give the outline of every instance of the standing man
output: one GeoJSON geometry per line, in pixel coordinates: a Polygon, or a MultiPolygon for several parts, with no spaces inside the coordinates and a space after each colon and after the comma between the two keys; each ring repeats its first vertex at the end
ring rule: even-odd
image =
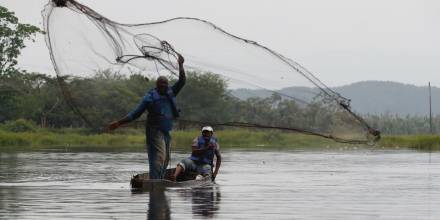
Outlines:
{"type": "Polygon", "coordinates": [[[185,59],[178,53],[179,75],[179,79],[173,86],[169,87],[167,78],[163,76],[158,77],[155,88],[149,91],[143,98],[139,105],[125,117],[117,121],[111,123],[108,127],[109,130],[114,130],[123,124],[128,123],[140,117],[146,109],[148,112],[146,127],[146,132],[147,148],[150,170],[149,174],[151,179],[163,179],[167,168],[170,156],[170,143],[171,139],[170,132],[172,128],[174,119],[180,116],[176,104],[176,97],[185,84],[186,78],[183,64],[185,59]]]}

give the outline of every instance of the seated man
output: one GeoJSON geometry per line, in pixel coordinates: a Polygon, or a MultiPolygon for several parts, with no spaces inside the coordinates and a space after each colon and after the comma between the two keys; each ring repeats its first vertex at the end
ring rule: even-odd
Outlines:
{"type": "Polygon", "coordinates": [[[174,180],[176,180],[179,175],[183,173],[188,173],[195,172],[204,176],[211,175],[213,182],[217,176],[221,163],[221,155],[219,151],[219,143],[218,145],[217,140],[213,135],[213,128],[209,126],[202,127],[202,136],[195,138],[192,147],[192,152],[191,157],[182,160],[177,166],[174,175],[174,180]],[[216,156],[215,170],[212,174],[214,155],[216,156]]]}

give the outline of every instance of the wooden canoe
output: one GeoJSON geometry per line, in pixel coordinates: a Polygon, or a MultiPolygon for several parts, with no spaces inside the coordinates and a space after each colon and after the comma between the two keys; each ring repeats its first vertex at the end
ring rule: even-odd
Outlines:
{"type": "Polygon", "coordinates": [[[167,169],[165,179],[157,179],[155,180],[149,179],[149,173],[138,174],[132,177],[130,183],[132,190],[151,191],[155,189],[176,188],[195,187],[207,185],[212,183],[211,176],[207,176],[197,180],[195,179],[198,174],[191,174],[183,176],[178,177],[174,183],[171,178],[174,173],[174,169],[167,169]]]}

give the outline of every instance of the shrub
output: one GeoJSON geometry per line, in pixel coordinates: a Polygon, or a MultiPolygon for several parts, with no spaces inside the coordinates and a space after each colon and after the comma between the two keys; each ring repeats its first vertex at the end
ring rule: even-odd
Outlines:
{"type": "Polygon", "coordinates": [[[19,120],[12,121],[8,121],[4,123],[1,127],[3,130],[13,132],[33,132],[37,130],[37,125],[32,121],[27,120],[23,119],[17,119],[19,120]]]}
{"type": "Polygon", "coordinates": [[[15,146],[29,146],[31,145],[31,141],[26,137],[24,137],[21,135],[9,132],[0,131],[0,146],[4,146],[8,147],[15,146]]]}

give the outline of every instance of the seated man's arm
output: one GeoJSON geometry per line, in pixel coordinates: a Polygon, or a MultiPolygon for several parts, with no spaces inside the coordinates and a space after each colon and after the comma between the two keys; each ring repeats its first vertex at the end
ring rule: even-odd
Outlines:
{"type": "Polygon", "coordinates": [[[218,147],[215,151],[216,159],[217,157],[215,165],[215,170],[212,176],[212,180],[214,181],[219,171],[221,164],[221,156],[220,152],[218,147]]]}
{"type": "Polygon", "coordinates": [[[198,138],[195,138],[192,145],[192,154],[196,156],[201,156],[206,153],[209,148],[209,145],[206,145],[202,148],[198,148],[198,138]]]}

